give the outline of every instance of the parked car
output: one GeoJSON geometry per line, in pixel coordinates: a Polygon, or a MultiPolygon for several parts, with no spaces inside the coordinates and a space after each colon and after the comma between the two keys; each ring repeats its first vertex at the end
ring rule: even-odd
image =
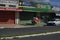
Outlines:
{"type": "Polygon", "coordinates": [[[47,25],[56,25],[54,26],[60,25],[60,19],[55,19],[53,20],[49,21],[48,20],[47,25]]]}

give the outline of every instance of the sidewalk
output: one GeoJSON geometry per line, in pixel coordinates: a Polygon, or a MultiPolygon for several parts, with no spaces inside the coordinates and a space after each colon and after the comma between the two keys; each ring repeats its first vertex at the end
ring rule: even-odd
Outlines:
{"type": "Polygon", "coordinates": [[[21,25],[9,24],[0,24],[0,28],[24,28],[29,27],[33,27],[44,26],[42,25],[21,25]]]}
{"type": "MultiPolygon", "coordinates": [[[[21,28],[32,27],[36,27],[41,26],[41,27],[46,24],[42,22],[38,23],[40,24],[34,25],[30,25],[22,24],[24,25],[18,24],[20,25],[12,24],[0,24],[0,28],[21,28]]],[[[24,23],[23,21],[22,23],[24,23]]]]}
{"type": "Polygon", "coordinates": [[[21,28],[32,27],[36,27],[45,25],[46,24],[42,22],[36,25],[22,25],[10,24],[0,24],[0,28],[21,28]]]}

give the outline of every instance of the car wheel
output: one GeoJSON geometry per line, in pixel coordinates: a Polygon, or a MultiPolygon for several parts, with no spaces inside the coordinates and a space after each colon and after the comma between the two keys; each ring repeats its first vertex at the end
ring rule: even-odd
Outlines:
{"type": "Polygon", "coordinates": [[[56,26],[55,22],[54,24],[53,22],[53,26],[56,26]]]}
{"type": "Polygon", "coordinates": [[[47,26],[50,26],[49,22],[48,24],[47,22],[47,26]]]}

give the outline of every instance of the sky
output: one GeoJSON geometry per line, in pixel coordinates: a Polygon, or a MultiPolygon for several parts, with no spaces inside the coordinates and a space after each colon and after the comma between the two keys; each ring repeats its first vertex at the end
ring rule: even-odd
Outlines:
{"type": "Polygon", "coordinates": [[[60,0],[49,0],[52,2],[60,2],[60,0]]]}
{"type": "Polygon", "coordinates": [[[43,2],[44,1],[45,2],[50,0],[23,0],[21,1],[25,1],[28,2],[26,1],[38,2],[43,2]]]}
{"type": "Polygon", "coordinates": [[[49,4],[50,3],[52,5],[60,6],[60,0],[50,0],[49,4]]]}
{"type": "Polygon", "coordinates": [[[43,2],[41,1],[46,2],[50,2],[48,1],[53,2],[60,2],[60,0],[21,0],[24,1],[28,1],[39,2],[43,2]]]}
{"type": "Polygon", "coordinates": [[[47,2],[51,4],[51,5],[60,6],[60,0],[21,0],[27,2],[33,1],[31,2],[38,2],[36,3],[41,2],[46,2],[47,4],[47,2]]]}

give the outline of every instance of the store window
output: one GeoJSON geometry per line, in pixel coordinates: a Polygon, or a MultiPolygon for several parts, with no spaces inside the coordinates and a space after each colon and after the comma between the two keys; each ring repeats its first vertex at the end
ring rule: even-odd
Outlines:
{"type": "Polygon", "coordinates": [[[5,4],[0,4],[0,7],[5,7],[5,4]]]}
{"type": "Polygon", "coordinates": [[[9,7],[16,8],[16,5],[9,5],[9,7]]]}

